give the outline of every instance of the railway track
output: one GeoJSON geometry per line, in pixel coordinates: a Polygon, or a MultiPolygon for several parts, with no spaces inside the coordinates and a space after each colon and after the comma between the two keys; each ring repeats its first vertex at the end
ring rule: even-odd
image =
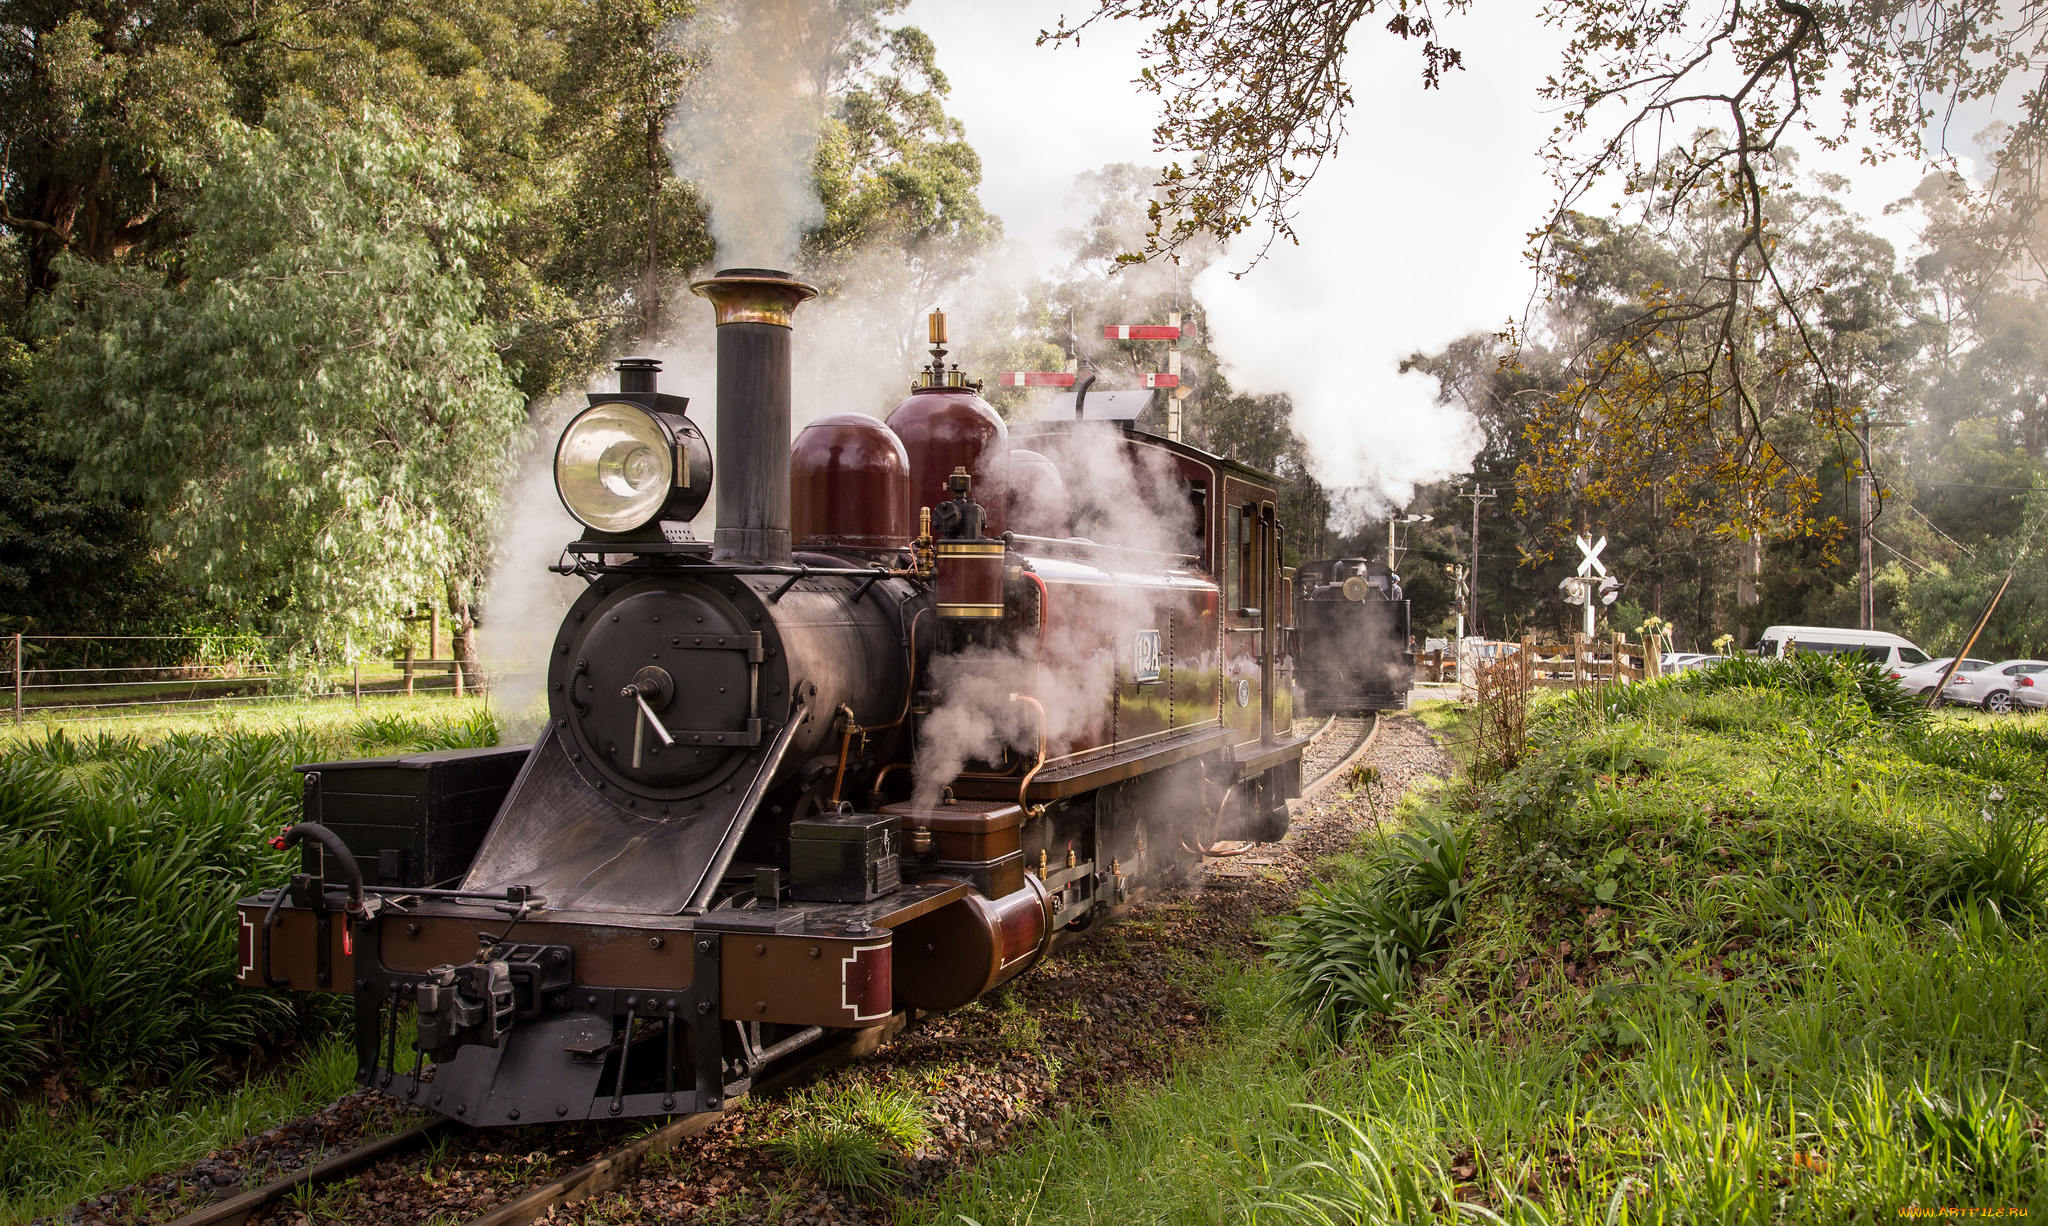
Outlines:
{"type": "MultiPolygon", "coordinates": [[[[465,1220],[465,1226],[520,1226],[546,1217],[549,1211],[597,1197],[630,1183],[649,1159],[713,1128],[724,1113],[711,1112],[673,1118],[651,1130],[601,1149],[570,1169],[465,1220]]],[[[170,1221],[167,1226],[236,1226],[276,1219],[279,1209],[363,1174],[387,1159],[400,1159],[448,1134],[466,1132],[449,1121],[437,1119],[361,1145],[239,1194],[206,1205],[170,1221]]],[[[1372,748],[1381,729],[1377,714],[1331,716],[1313,733],[1304,764],[1317,772],[1304,786],[1302,802],[1336,782],[1372,748]]],[[[873,1051],[901,1028],[901,1022],[852,1035],[809,1054],[761,1079],[754,1088],[756,1095],[776,1091],[873,1051]]]]}
{"type": "Polygon", "coordinates": [[[1311,755],[1318,759],[1317,765],[1327,764],[1310,780],[1304,783],[1299,797],[1290,803],[1291,807],[1305,803],[1337,780],[1371,749],[1378,736],[1381,725],[1379,713],[1373,712],[1360,715],[1332,715],[1312,737],[1303,761],[1307,765],[1311,755]],[[1327,753],[1317,753],[1318,745],[1346,735],[1350,737],[1347,748],[1331,763],[1327,753]]]}
{"type": "MultiPolygon", "coordinates": [[[[603,1151],[574,1168],[468,1220],[463,1226],[524,1226],[557,1209],[609,1192],[634,1177],[646,1160],[712,1128],[725,1114],[725,1110],[682,1115],[603,1151]]],[[[440,1134],[456,1130],[455,1122],[440,1118],[361,1145],[231,1197],[214,1202],[172,1220],[166,1226],[243,1226],[288,1200],[294,1201],[323,1187],[342,1183],[383,1161],[430,1144],[440,1134]]],[[[871,1052],[903,1028],[901,1015],[890,1023],[848,1035],[763,1076],[753,1092],[765,1093],[783,1089],[871,1052]]],[[[727,1109],[739,1102],[730,1098],[727,1109]]]]}

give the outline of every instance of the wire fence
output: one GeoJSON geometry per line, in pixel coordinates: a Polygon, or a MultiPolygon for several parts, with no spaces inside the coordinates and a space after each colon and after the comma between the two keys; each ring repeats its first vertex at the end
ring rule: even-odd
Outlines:
{"type": "Polygon", "coordinates": [[[11,635],[0,637],[14,721],[135,718],[294,701],[369,701],[407,697],[459,697],[534,675],[541,661],[495,661],[487,671],[433,654],[416,657],[412,649],[349,667],[346,671],[286,665],[280,640],[250,635],[11,635]]]}

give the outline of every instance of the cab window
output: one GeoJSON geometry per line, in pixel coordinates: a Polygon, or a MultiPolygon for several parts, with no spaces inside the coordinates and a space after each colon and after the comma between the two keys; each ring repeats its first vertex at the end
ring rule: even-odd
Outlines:
{"type": "Polygon", "coordinates": [[[1227,527],[1224,556],[1225,572],[1225,605],[1232,614],[1244,606],[1243,593],[1243,552],[1246,535],[1243,507],[1232,505],[1227,508],[1227,527]]]}
{"type": "Polygon", "coordinates": [[[1920,665],[1928,662],[1929,658],[1924,652],[1912,647],[1899,647],[1898,651],[1900,662],[1909,665],[1920,665]]]}

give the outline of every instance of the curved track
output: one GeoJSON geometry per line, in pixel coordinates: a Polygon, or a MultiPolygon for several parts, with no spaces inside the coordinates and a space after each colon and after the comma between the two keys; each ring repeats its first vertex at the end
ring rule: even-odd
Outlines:
{"type": "Polygon", "coordinates": [[[1312,756],[1318,765],[1328,762],[1312,780],[1303,784],[1299,797],[1289,803],[1292,808],[1311,799],[1335,781],[1369,751],[1376,740],[1381,726],[1379,712],[1349,715],[1333,715],[1312,738],[1308,753],[1304,753],[1304,767],[1310,766],[1312,756]],[[1347,747],[1332,763],[1329,752],[1317,752],[1319,741],[1325,744],[1347,733],[1352,734],[1347,747]]]}

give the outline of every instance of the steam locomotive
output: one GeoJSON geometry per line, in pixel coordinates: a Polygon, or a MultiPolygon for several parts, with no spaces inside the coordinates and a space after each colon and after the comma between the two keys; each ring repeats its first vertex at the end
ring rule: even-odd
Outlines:
{"type": "Polygon", "coordinates": [[[1401,592],[1398,578],[1386,564],[1366,558],[1345,558],[1304,563],[1295,573],[1295,610],[1300,647],[1297,681],[1305,711],[1315,713],[1406,708],[1415,673],[1415,656],[1411,649],[1410,605],[1401,592]]]}
{"type": "Polygon", "coordinates": [[[932,316],[932,361],[885,423],[857,413],[824,417],[790,440],[792,315],[816,291],[777,270],[729,269],[693,286],[717,317],[716,457],[683,398],[658,390],[659,362],[622,359],[616,393],[596,394],[560,435],[554,468],[560,499],[584,529],[556,569],[586,582],[549,647],[547,726],[532,746],[304,766],[303,817],[275,840],[303,856],[289,883],[240,902],[240,981],[250,986],[351,994],[359,1081],[474,1126],[713,1110],[783,1062],[849,1031],[884,1035],[922,1015],[959,1008],[1031,967],[1056,943],[1188,872],[1216,841],[1280,838],[1300,782],[1282,608],[1288,603],[1273,476],[1117,421],[1062,420],[1011,429],[946,357],[944,316],[932,316]],[[687,524],[715,496],[715,539],[695,539],[687,524]]]}

